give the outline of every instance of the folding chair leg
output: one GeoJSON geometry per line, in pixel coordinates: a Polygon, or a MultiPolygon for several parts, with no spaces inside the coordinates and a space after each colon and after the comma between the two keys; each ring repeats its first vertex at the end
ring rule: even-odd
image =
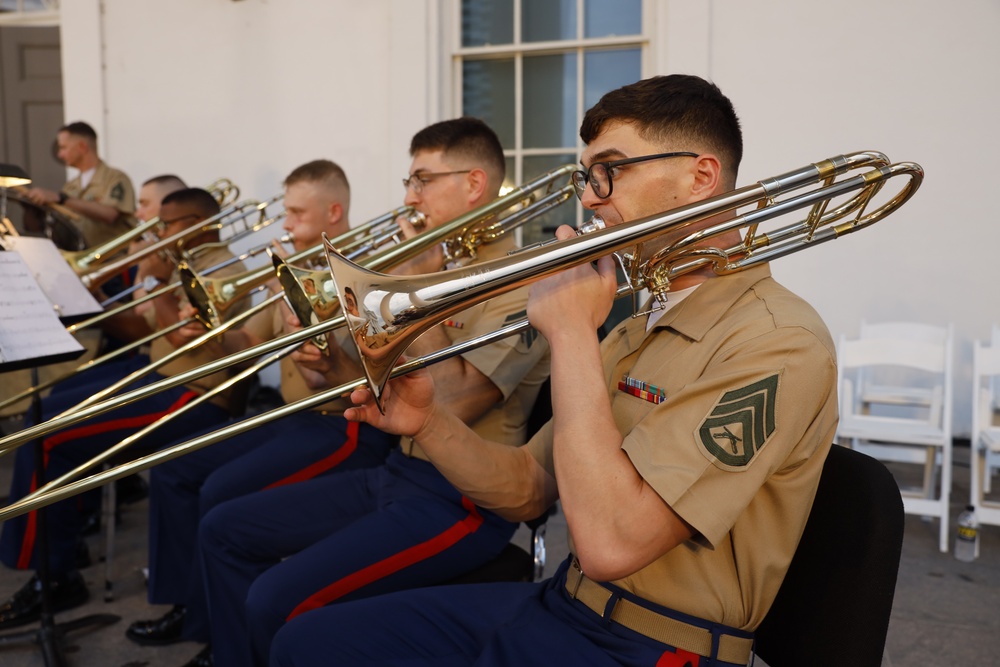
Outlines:
{"type": "Polygon", "coordinates": [[[936,461],[936,449],[933,447],[926,447],[926,458],[923,483],[924,497],[929,499],[935,497],[936,461]]]}
{"type": "MultiPolygon", "coordinates": [[[[113,579],[114,543],[116,525],[115,517],[116,513],[116,483],[112,481],[104,485],[102,493],[102,516],[104,536],[104,551],[105,573],[104,598],[105,602],[110,602],[114,600],[113,579]]],[[[107,469],[107,464],[103,467],[107,469]]]]}
{"type": "Polygon", "coordinates": [[[941,508],[939,548],[942,553],[947,553],[949,549],[950,494],[952,483],[953,443],[949,440],[942,449],[941,482],[941,508]]]}

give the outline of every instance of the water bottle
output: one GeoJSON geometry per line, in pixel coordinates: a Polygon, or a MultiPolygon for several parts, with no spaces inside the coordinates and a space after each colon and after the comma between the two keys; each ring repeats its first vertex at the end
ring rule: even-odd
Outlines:
{"type": "Polygon", "coordinates": [[[955,558],[961,561],[968,562],[974,561],[979,556],[979,535],[978,530],[979,526],[973,505],[968,505],[958,516],[958,525],[954,551],[955,558]]]}

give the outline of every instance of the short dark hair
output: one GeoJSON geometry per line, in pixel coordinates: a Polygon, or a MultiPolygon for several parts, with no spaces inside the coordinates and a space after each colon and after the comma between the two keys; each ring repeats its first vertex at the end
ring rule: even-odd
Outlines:
{"type": "Polygon", "coordinates": [[[284,185],[288,186],[300,182],[324,182],[334,187],[343,187],[349,194],[350,186],[346,173],[339,165],[328,159],[317,159],[303,164],[292,170],[284,180],[284,185]]]}
{"type": "Polygon", "coordinates": [[[482,119],[464,116],[457,118],[438,122],[428,126],[416,133],[411,140],[410,155],[415,156],[417,152],[439,150],[450,156],[458,156],[474,161],[488,171],[492,171],[498,185],[504,180],[506,165],[502,146],[495,132],[482,119]]]}
{"type": "Polygon", "coordinates": [[[66,132],[73,135],[87,139],[92,145],[96,145],[97,139],[97,134],[93,127],[87,123],[82,121],[75,121],[62,126],[58,132],[66,132]]]}
{"type": "Polygon", "coordinates": [[[672,141],[671,150],[710,150],[718,155],[724,170],[730,173],[734,182],[742,159],[743,145],[740,123],[732,103],[715,84],[696,76],[675,74],[648,78],[608,92],[586,113],[580,129],[580,138],[588,145],[596,138],[608,122],[619,121],[634,124],[640,135],[648,140],[672,141]]]}
{"type": "Polygon", "coordinates": [[[156,185],[174,191],[188,188],[181,178],[173,174],[164,174],[149,178],[142,183],[143,186],[148,185],[156,185]]]}
{"type": "Polygon", "coordinates": [[[206,190],[201,188],[187,188],[170,193],[161,200],[161,207],[165,205],[170,204],[189,206],[204,219],[214,216],[220,212],[220,205],[213,195],[206,190]]]}

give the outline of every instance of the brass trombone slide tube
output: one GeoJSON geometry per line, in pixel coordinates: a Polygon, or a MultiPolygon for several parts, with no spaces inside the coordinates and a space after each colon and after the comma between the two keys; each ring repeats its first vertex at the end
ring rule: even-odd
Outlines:
{"type": "MultiPolygon", "coordinates": [[[[175,411],[166,414],[159,419],[125,438],[118,443],[25,497],[31,497],[57,487],[77,477],[86,471],[112,458],[139,440],[163,425],[191,410],[265,367],[280,360],[299,347],[297,343],[285,347],[278,352],[250,366],[196,397],[175,411]]],[[[310,297],[304,290],[296,272],[307,272],[287,264],[280,257],[272,256],[276,272],[283,287],[283,294],[292,310],[304,321],[307,317],[306,313],[319,312],[317,308],[310,303],[310,297]]],[[[322,341],[312,340],[325,351],[327,342],[324,335],[322,341]]]]}
{"type": "MultiPolygon", "coordinates": [[[[53,418],[0,439],[0,455],[30,439],[65,427],[164,390],[213,373],[278,348],[270,341],[185,373],[179,374],[121,396],[114,400],[102,401],[113,393],[238,324],[281,298],[284,293],[278,293],[242,314],[224,323],[214,315],[210,323],[199,317],[204,323],[212,325],[209,331],[161,359],[117,382],[53,418]]],[[[258,287],[274,276],[274,266],[270,265],[247,273],[224,284],[229,290],[223,295],[225,308],[235,300],[235,292],[241,298],[247,291],[246,286],[258,287]]],[[[337,317],[310,328],[312,335],[297,340],[303,342],[346,324],[344,317],[337,317]]],[[[318,255],[324,250],[321,244],[288,257],[284,262],[288,264],[318,255]]],[[[379,217],[393,219],[400,208],[379,217]]],[[[182,280],[162,289],[172,289],[186,281],[182,280]]],[[[350,238],[353,230],[333,239],[350,238]]],[[[211,306],[211,299],[206,297],[205,302],[199,308],[211,306]]],[[[188,280],[199,278],[191,271],[188,280]]],[[[287,344],[287,340],[275,339],[281,344],[287,344]]],[[[184,324],[194,321],[190,318],[184,324]]]]}
{"type": "Polygon", "coordinates": [[[512,232],[538,215],[556,207],[567,201],[571,200],[575,195],[575,186],[569,183],[537,200],[534,204],[480,229],[473,229],[462,241],[465,245],[475,247],[495,242],[503,236],[512,232]]]}
{"type": "Polygon", "coordinates": [[[502,196],[476,209],[449,222],[425,231],[410,239],[403,241],[382,253],[373,261],[364,266],[373,271],[379,271],[412,258],[442,240],[464,234],[470,229],[491,219],[530,196],[535,191],[570,173],[572,165],[565,165],[537,177],[502,196]]]}
{"type": "MultiPolygon", "coordinates": [[[[224,323],[217,321],[212,328],[200,337],[169,354],[159,361],[137,371],[61,414],[42,423],[22,430],[0,439],[0,456],[30,439],[59,429],[141,399],[158,392],[210,374],[276,349],[288,341],[280,339],[268,342],[184,373],[179,374],[121,396],[114,400],[102,401],[113,393],[180,356],[187,351],[228,330],[282,297],[282,293],[278,293],[242,314],[224,323]]],[[[244,285],[251,284],[255,287],[263,284],[275,274],[273,264],[245,274],[235,282],[226,283],[235,291],[245,292],[244,285]]],[[[302,342],[346,324],[344,317],[337,317],[310,328],[311,334],[297,340],[302,342]]],[[[311,258],[323,252],[323,243],[286,258],[285,263],[311,258]]],[[[396,209],[379,218],[394,219],[402,209],[396,209]]],[[[350,238],[355,229],[333,239],[350,238]]],[[[179,281],[163,289],[173,289],[185,281],[179,281]]],[[[230,298],[226,303],[231,303],[234,299],[230,298]]],[[[82,328],[85,322],[77,327],[82,328]]]]}
{"type": "Polygon", "coordinates": [[[78,275],[84,275],[88,271],[99,265],[124,248],[135,239],[140,237],[154,228],[159,224],[159,217],[154,217],[149,220],[141,223],[123,234],[95,247],[77,251],[62,251],[62,255],[78,275]]]}
{"type": "MultiPolygon", "coordinates": [[[[328,257],[340,297],[348,287],[357,295],[358,305],[378,320],[373,334],[367,333],[367,317],[352,325],[352,339],[358,342],[369,386],[379,406],[381,393],[395,360],[417,336],[434,324],[470,306],[562,270],[650,240],[668,230],[672,231],[764,201],[770,205],[725,223],[727,229],[772,218],[806,206],[814,206],[844,193],[878,187],[882,181],[902,174],[911,178],[899,197],[868,216],[868,224],[892,212],[912,195],[923,176],[919,165],[904,163],[896,167],[880,167],[775,205],[775,197],[884,160],[882,154],[862,152],[832,158],[700,202],[488,262],[470,268],[404,278],[380,274],[356,266],[328,247],[328,257]]],[[[709,232],[699,232],[692,236],[702,240],[709,232]]]]}
{"type": "MultiPolygon", "coordinates": [[[[357,258],[362,257],[378,249],[390,241],[399,241],[400,227],[394,220],[392,225],[383,225],[374,231],[341,248],[346,257],[357,258]]],[[[420,230],[426,222],[425,216],[421,213],[413,211],[407,215],[409,221],[416,229],[420,230]]]]}
{"type": "MultiPolygon", "coordinates": [[[[124,395],[117,400],[99,403],[100,399],[122,387],[122,381],[106,389],[91,399],[72,408],[72,414],[59,415],[45,422],[0,439],[0,455],[33,437],[56,430],[164,390],[224,369],[232,365],[271,351],[277,348],[267,347],[270,341],[258,346],[266,349],[253,348],[238,354],[240,358],[233,362],[234,354],[190,372],[177,375],[124,395]],[[103,409],[87,410],[95,403],[103,409]],[[25,433],[25,439],[16,437],[25,433]]],[[[126,378],[129,383],[167,363],[186,351],[231,328],[236,323],[241,322],[249,316],[245,313],[226,324],[216,323],[215,328],[182,348],[173,352],[153,367],[147,367],[136,372],[142,374],[135,377],[126,378]]],[[[260,286],[274,275],[274,266],[264,266],[225,284],[235,292],[246,292],[245,285],[260,286]]],[[[107,312],[67,328],[72,332],[83,328],[113,314],[121,312],[172,289],[182,286],[183,281],[176,282],[112,311],[107,312]]],[[[412,213],[412,207],[401,207],[386,213],[362,226],[366,228],[393,220],[400,215],[412,213]]],[[[289,257],[285,262],[301,261],[321,254],[324,248],[323,243],[289,257]]],[[[347,323],[343,318],[336,318],[331,322],[321,323],[331,327],[312,332],[314,337],[347,323]]],[[[358,233],[359,227],[333,239],[349,239],[358,233]]],[[[262,305],[270,305],[278,294],[251,310],[251,314],[258,312],[262,305]]],[[[234,300],[230,294],[227,305],[234,300]]],[[[305,336],[301,341],[309,340],[305,336]]]]}
{"type": "MultiPolygon", "coordinates": [[[[181,268],[182,282],[190,302],[198,308],[200,316],[205,324],[211,326],[217,325],[221,319],[221,315],[237,299],[241,297],[249,290],[262,285],[274,278],[274,268],[269,264],[238,275],[219,279],[206,279],[188,268],[181,268]]],[[[413,207],[403,207],[394,209],[375,218],[334,238],[331,242],[338,246],[351,243],[359,233],[393,220],[400,215],[411,213],[413,207]]],[[[324,247],[322,243],[289,256],[284,261],[288,263],[308,262],[323,256],[324,247]]]]}
{"type": "MultiPolygon", "coordinates": [[[[185,442],[177,444],[126,463],[61,486],[44,494],[33,494],[0,509],[0,522],[90,490],[134,473],[142,471],[283,417],[317,406],[350,393],[366,384],[364,377],[309,397],[257,415],[185,442]]],[[[522,332],[531,327],[526,318],[488,334],[462,342],[399,365],[392,372],[391,377],[397,377],[522,332]]]]}
{"type": "MultiPolygon", "coordinates": [[[[113,407],[94,412],[88,411],[88,407],[96,405],[103,406],[110,402],[103,400],[130,384],[178,358],[192,349],[203,344],[212,338],[228,330],[269,306],[283,295],[279,293],[270,297],[253,307],[217,327],[213,328],[184,346],[176,349],[159,360],[139,369],[52,418],[40,424],[17,432],[6,438],[0,439],[0,456],[32,437],[48,433],[68,425],[76,423],[88,417],[105,412],[113,407]]],[[[132,400],[138,400],[154,393],[151,388],[160,383],[153,383],[128,395],[137,395],[132,400]]],[[[197,318],[188,318],[183,320],[183,324],[193,323],[197,318]]],[[[123,405],[124,401],[115,405],[123,405]]],[[[180,383],[168,385],[175,386],[180,383]]]]}
{"type": "MultiPolygon", "coordinates": [[[[111,317],[127,311],[173,290],[182,287],[182,281],[178,280],[150,291],[143,296],[109,310],[97,314],[87,319],[68,326],[67,331],[71,334],[99,323],[111,317]]],[[[202,273],[206,275],[238,261],[254,256],[271,246],[269,242],[242,254],[211,266],[202,273]]],[[[287,242],[292,239],[291,235],[285,235],[279,238],[282,242],[287,242]]],[[[278,219],[285,214],[281,213],[271,221],[278,219]]],[[[121,293],[112,298],[119,298],[125,294],[121,293]]]]}
{"type": "MultiPolygon", "coordinates": [[[[161,286],[159,282],[147,276],[147,283],[151,280],[152,284],[137,283],[102,302],[101,306],[106,307],[141,288],[147,289],[147,293],[160,289],[173,289],[181,286],[181,282],[177,281],[169,286],[161,286]]],[[[272,241],[267,242],[250,248],[239,255],[231,257],[210,267],[203,271],[203,275],[207,275],[233,264],[256,256],[272,246],[272,241]]],[[[288,233],[276,238],[279,243],[290,243],[293,239],[293,234],[288,233]]],[[[137,302],[129,305],[125,310],[138,305],[148,299],[141,296],[142,301],[136,300],[137,302]]],[[[285,213],[283,212],[271,220],[275,222],[284,217],[285,213]]],[[[204,247],[199,245],[195,250],[204,247]]],[[[156,296],[164,292],[158,291],[156,296]]],[[[100,318],[100,314],[94,318],[100,318]]],[[[231,238],[226,241],[234,240],[231,238]]]]}
{"type": "MultiPolygon", "coordinates": [[[[79,404],[72,407],[67,412],[74,411],[97,402],[106,397],[112,395],[122,388],[175,360],[192,349],[244,321],[275,301],[275,297],[271,297],[217,327],[210,330],[181,348],[177,348],[160,359],[135,372],[89,397],[79,404]]],[[[185,324],[192,322],[197,318],[186,318],[185,324]]]]}
{"type": "MultiPolygon", "coordinates": [[[[180,374],[106,401],[74,407],[71,414],[60,415],[45,422],[0,438],[0,455],[31,439],[109,411],[152,394],[205,376],[280,348],[285,343],[293,340],[300,343],[343,326],[347,322],[343,316],[337,316],[280,338],[259,345],[180,374]]],[[[569,173],[571,165],[566,165],[538,177],[505,195],[451,222],[423,232],[375,255],[361,260],[361,265],[375,269],[384,269],[413,257],[448,235],[465,231],[494,217],[516,204],[538,189],[569,173]]],[[[354,230],[285,259],[288,264],[322,253],[324,249],[344,238],[349,238],[354,230]]],[[[263,285],[273,274],[273,270],[264,268],[251,272],[240,278],[241,283],[252,281],[263,285]]],[[[383,219],[394,219],[412,208],[404,207],[379,216],[383,219]]],[[[222,289],[214,289],[215,294],[223,298],[222,289]]],[[[188,344],[188,349],[202,339],[197,339],[188,344]]]]}
{"type": "MultiPolygon", "coordinates": [[[[195,256],[212,249],[228,247],[232,243],[282,220],[286,217],[287,212],[282,211],[274,216],[260,221],[251,227],[239,231],[221,241],[202,244],[181,253],[185,261],[192,261],[195,256]]],[[[212,266],[203,272],[207,274],[256,255],[270,247],[271,242],[269,241],[212,266]]],[[[142,283],[137,283],[103,300],[100,305],[105,308],[131,294],[141,288],[145,288],[148,292],[156,288],[158,284],[149,285],[142,283]]],[[[284,243],[291,242],[292,234],[285,234],[278,238],[279,242],[284,243]]],[[[100,314],[94,317],[100,319],[100,314]]],[[[147,276],[147,281],[151,280],[147,276]]],[[[131,307],[139,304],[135,303],[131,307]]]]}
{"type": "MultiPolygon", "coordinates": [[[[72,411],[33,426],[18,431],[0,439],[0,456],[29,440],[108,412],[121,406],[137,401],[154,394],[189,382],[256,358],[263,354],[267,354],[291,344],[300,344],[315,336],[329,332],[346,324],[344,316],[339,316],[265,342],[182,373],[176,374],[146,386],[85,407],[74,407],[72,411]]],[[[206,333],[205,337],[218,332],[214,330],[206,333]]],[[[281,298],[280,293],[271,298],[281,298]]]]}
{"type": "MultiPolygon", "coordinates": [[[[80,372],[93,368],[141,347],[186,325],[192,320],[185,320],[153,333],[122,346],[100,357],[90,360],[68,373],[26,389],[15,396],[0,401],[0,409],[4,408],[73,376],[80,372]]],[[[177,281],[160,289],[153,291],[114,311],[106,313],[105,317],[97,316],[80,324],[85,325],[129,309],[181,286],[181,281],[177,281]]],[[[251,249],[237,257],[230,258],[208,268],[206,274],[216,271],[235,262],[255,255],[267,249],[271,244],[264,244],[251,249]]],[[[282,242],[288,242],[291,237],[290,233],[278,238],[282,242]]],[[[77,330],[72,328],[71,333],[77,330]]]]}
{"type": "Polygon", "coordinates": [[[90,273],[81,276],[81,281],[90,289],[98,286],[129,266],[149,255],[181,245],[187,239],[209,231],[217,230],[244,219],[255,212],[261,212],[281,197],[279,196],[265,202],[247,202],[235,207],[238,212],[234,218],[228,217],[232,212],[225,214],[221,212],[201,222],[126,257],[116,261],[108,263],[90,273]]]}
{"type": "Polygon", "coordinates": [[[160,331],[155,332],[105,354],[85,362],[74,369],[55,378],[50,379],[28,388],[17,394],[0,401],[0,409],[5,408],[63,381],[72,377],[81,372],[88,370],[124,354],[137,349],[161,336],[172,332],[188,324],[192,320],[182,320],[160,331]]]}
{"type": "MultiPolygon", "coordinates": [[[[159,223],[159,217],[155,217],[141,223],[127,232],[94,247],[78,251],[62,251],[63,256],[78,275],[85,274],[87,270],[96,267],[127,246],[133,240],[140,237],[153,228],[159,223]]],[[[219,179],[206,189],[215,196],[221,207],[226,209],[226,215],[234,211],[234,207],[228,206],[234,202],[228,196],[234,189],[238,196],[239,189],[234,186],[228,179],[219,179]]]]}
{"type": "Polygon", "coordinates": [[[889,215],[905,203],[919,187],[923,174],[919,166],[912,163],[898,163],[877,168],[851,179],[828,185],[821,189],[765,208],[758,209],[693,233],[675,243],[647,262],[650,269],[655,269],[657,264],[665,263],[669,266],[668,281],[707,263],[713,264],[713,270],[720,275],[730,274],[798,251],[810,245],[817,245],[863,229],[889,215]],[[755,230],[760,223],[806,206],[813,206],[816,215],[772,231],[722,251],[705,254],[697,246],[700,242],[728,231],[746,227],[755,230]],[[835,196],[861,187],[867,194],[879,189],[890,179],[901,175],[909,176],[911,180],[889,201],[870,213],[862,215],[869,196],[856,197],[835,211],[819,214],[819,207],[835,196]],[[850,213],[860,209],[858,217],[834,224],[850,213]]]}
{"type": "Polygon", "coordinates": [[[222,392],[293,352],[299,346],[289,345],[278,352],[240,371],[210,390],[196,397],[176,410],[166,414],[154,422],[133,433],[74,469],[51,481],[35,491],[22,498],[31,499],[59,487],[78,477],[86,471],[109,460],[153,431],[174,419],[179,417],[222,392]]]}
{"type": "Polygon", "coordinates": [[[237,231],[223,239],[217,242],[210,242],[201,244],[190,249],[181,249],[181,258],[191,261],[199,255],[214,249],[222,248],[226,248],[233,243],[240,240],[245,237],[258,232],[277,222],[283,221],[288,212],[283,210],[270,218],[262,219],[250,226],[237,231]]]}

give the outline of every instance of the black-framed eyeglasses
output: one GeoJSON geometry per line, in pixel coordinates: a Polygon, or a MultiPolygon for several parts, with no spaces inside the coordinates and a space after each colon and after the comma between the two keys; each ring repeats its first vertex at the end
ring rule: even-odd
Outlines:
{"type": "Polygon", "coordinates": [[[415,194],[420,194],[424,186],[434,178],[447,175],[470,173],[473,170],[462,170],[442,172],[426,172],[414,174],[401,180],[405,188],[412,188],[415,194]]]}
{"type": "Polygon", "coordinates": [[[191,213],[189,214],[183,215],[170,220],[165,220],[163,219],[159,220],[155,227],[157,231],[161,232],[166,230],[168,226],[191,218],[197,218],[198,214],[191,213]]]}
{"type": "Polygon", "coordinates": [[[688,152],[668,152],[612,161],[598,162],[591,165],[586,171],[578,170],[573,172],[571,176],[578,198],[582,199],[583,195],[588,183],[597,197],[604,199],[611,196],[613,189],[613,178],[617,173],[618,168],[625,165],[652,160],[679,157],[698,157],[698,153],[688,152]]]}

